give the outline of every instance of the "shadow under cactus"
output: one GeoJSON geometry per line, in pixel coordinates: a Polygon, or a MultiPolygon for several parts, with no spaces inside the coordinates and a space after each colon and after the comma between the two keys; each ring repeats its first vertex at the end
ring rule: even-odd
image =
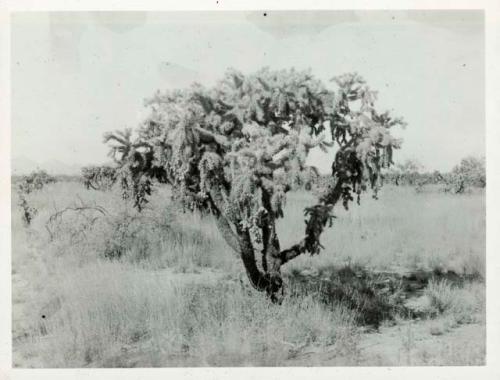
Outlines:
{"type": "Polygon", "coordinates": [[[414,318],[423,317],[421,312],[411,307],[408,301],[421,296],[430,281],[438,281],[447,280],[451,285],[462,286],[467,282],[482,280],[479,275],[460,275],[453,272],[430,271],[392,272],[370,271],[361,267],[353,266],[345,266],[340,268],[326,267],[316,270],[294,270],[288,275],[289,293],[290,297],[297,297],[307,295],[317,298],[320,302],[335,307],[338,303],[356,311],[358,324],[378,329],[382,322],[391,321],[395,318],[414,318]]]}

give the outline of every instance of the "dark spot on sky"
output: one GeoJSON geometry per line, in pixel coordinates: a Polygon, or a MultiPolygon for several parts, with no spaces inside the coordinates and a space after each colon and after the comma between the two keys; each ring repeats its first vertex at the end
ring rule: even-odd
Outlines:
{"type": "Polygon", "coordinates": [[[44,319],[47,317],[44,315],[41,316],[43,320],[44,319]]]}
{"type": "Polygon", "coordinates": [[[267,13],[265,12],[264,11],[263,16],[267,16],[267,13]]]}
{"type": "Polygon", "coordinates": [[[465,62],[463,65],[462,63],[462,67],[466,67],[466,66],[465,62]]]}

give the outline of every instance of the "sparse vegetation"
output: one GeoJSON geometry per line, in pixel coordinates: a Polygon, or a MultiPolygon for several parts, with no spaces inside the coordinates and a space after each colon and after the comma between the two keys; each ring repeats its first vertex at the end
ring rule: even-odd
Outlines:
{"type": "MultiPolygon", "coordinates": [[[[19,208],[13,213],[14,366],[147,366],[264,365],[461,364],[480,364],[484,359],[484,340],[481,334],[468,335],[468,350],[458,350],[462,335],[477,331],[484,323],[484,199],[482,194],[474,193],[459,197],[441,192],[417,194],[409,187],[385,187],[377,201],[368,198],[363,206],[339,211],[335,229],[324,234],[325,253],[319,257],[302,256],[283,267],[283,275],[289,286],[281,305],[274,305],[254,291],[245,280],[237,258],[219,234],[214,216],[200,213],[185,213],[169,204],[170,188],[156,185],[146,207],[139,213],[131,199],[123,200],[119,188],[106,192],[82,189],[78,182],[51,183],[30,195],[32,203],[40,212],[28,228],[22,227],[19,208]],[[90,207],[105,205],[105,214],[95,211],[67,212],[51,224],[52,238],[45,226],[55,212],[83,205],[90,207]],[[400,341],[372,346],[371,339],[393,336],[387,332],[397,330],[400,341]],[[411,278],[411,273],[445,273],[442,277],[411,278]],[[423,343],[432,338],[440,340],[430,347],[423,343]],[[417,315],[422,320],[407,326],[417,315]],[[378,328],[379,334],[363,333],[378,328]],[[375,357],[372,347],[380,347],[375,357]],[[409,276],[407,285],[400,277],[409,276]]],[[[289,196],[284,218],[276,225],[284,244],[292,242],[303,227],[292,223],[315,198],[305,192],[292,192],[289,196]]]]}
{"type": "MultiPolygon", "coordinates": [[[[485,121],[492,108],[492,46],[498,42],[492,29],[495,7],[484,1],[473,7],[453,7],[450,1],[423,11],[410,4],[399,9],[384,9],[376,4],[345,10],[322,2],[320,9],[283,9],[273,4],[267,12],[218,1],[185,13],[180,2],[170,11],[120,11],[117,0],[104,12],[55,12],[55,7],[6,7],[5,30],[10,97],[1,103],[9,108],[6,134],[12,185],[0,198],[10,197],[11,210],[0,209],[12,220],[0,223],[0,239],[13,254],[3,257],[11,267],[10,317],[12,344],[12,368],[0,369],[1,377],[26,377],[30,368],[72,368],[83,379],[92,367],[135,367],[136,378],[144,374],[140,367],[345,366],[484,365],[486,357],[485,274],[500,268],[486,267],[486,192],[485,139],[485,121]]],[[[496,217],[488,214],[489,230],[495,227],[496,217]]],[[[125,371],[98,371],[110,377],[125,371]]],[[[494,373],[490,362],[480,373],[494,373]]]]}
{"type": "Polygon", "coordinates": [[[28,202],[28,196],[33,192],[42,189],[45,185],[56,182],[56,179],[42,170],[38,170],[31,173],[31,174],[23,176],[17,181],[18,204],[22,211],[21,218],[26,225],[30,225],[38,210],[28,202]]]}
{"type": "MultiPolygon", "coordinates": [[[[468,192],[471,187],[482,188],[486,185],[484,161],[467,157],[450,173],[428,172],[414,159],[393,167],[393,150],[400,147],[400,141],[392,137],[391,130],[405,122],[375,108],[375,94],[356,73],[333,78],[336,88],[331,90],[309,72],[261,70],[247,77],[232,69],[210,90],[196,84],[187,89],[158,93],[146,103],[151,113],[133,136],[132,129],[105,134],[115,166],[83,167],[81,182],[57,181],[41,171],[17,180],[18,217],[13,217],[14,365],[52,367],[299,365],[310,354],[321,364],[456,364],[447,336],[466,325],[484,326],[485,222],[484,191],[468,192]],[[373,330],[399,329],[397,359],[371,355],[365,344],[373,330]],[[332,173],[325,177],[305,161],[314,147],[333,154],[332,173]],[[431,350],[417,342],[442,336],[441,351],[431,350]],[[361,196],[370,188],[373,194],[359,208],[361,196]],[[382,181],[393,185],[380,192],[382,181]],[[453,191],[437,191],[437,184],[453,191]],[[268,294],[262,298],[254,289],[268,294]]],[[[484,362],[484,339],[477,335],[471,349],[461,356],[462,364],[476,364],[484,362]]]]}
{"type": "Polygon", "coordinates": [[[426,171],[423,166],[416,160],[407,160],[402,164],[398,164],[384,171],[383,176],[383,181],[397,186],[402,185],[414,186],[417,192],[422,192],[426,186],[437,186],[445,192],[460,194],[471,191],[475,188],[486,188],[486,174],[485,159],[471,156],[465,158],[449,172],[442,173],[436,170],[432,171],[426,171]]]}
{"type": "Polygon", "coordinates": [[[397,186],[402,185],[406,185],[413,186],[417,184],[422,175],[424,168],[422,164],[418,160],[414,159],[409,159],[404,162],[396,165],[392,167],[385,171],[384,178],[386,180],[390,183],[394,184],[397,186]]]}
{"type": "Polygon", "coordinates": [[[425,295],[429,300],[429,308],[428,312],[435,314],[444,314],[453,317],[455,323],[470,323],[485,317],[481,313],[485,311],[484,305],[485,299],[484,289],[476,284],[468,283],[461,287],[455,286],[446,281],[435,282],[431,280],[425,291],[425,295]]]}
{"type": "Polygon", "coordinates": [[[115,183],[117,178],[116,168],[108,165],[104,165],[100,166],[87,166],[82,168],[82,175],[81,175],[84,186],[88,189],[101,190],[103,191],[110,190],[115,183]]]}
{"type": "Polygon", "coordinates": [[[470,156],[462,159],[459,165],[456,165],[448,176],[446,190],[451,191],[457,194],[462,194],[472,187],[486,188],[486,174],[485,159],[470,156]]]}

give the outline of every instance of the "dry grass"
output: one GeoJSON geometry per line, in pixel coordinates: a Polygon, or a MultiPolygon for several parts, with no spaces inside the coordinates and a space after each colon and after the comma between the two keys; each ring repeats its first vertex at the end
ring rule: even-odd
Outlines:
{"type": "Polygon", "coordinates": [[[273,305],[259,295],[231,281],[214,280],[202,283],[186,280],[175,281],[176,275],[155,274],[132,267],[98,263],[90,265],[67,276],[59,278],[59,285],[52,296],[58,300],[59,308],[40,322],[32,337],[47,348],[42,351],[44,365],[58,367],[91,365],[106,366],[224,365],[275,365],[288,356],[291,348],[302,344],[325,345],[334,343],[352,325],[349,314],[339,307],[334,314],[308,297],[286,301],[281,307],[273,305]]]}
{"type": "MultiPolygon", "coordinates": [[[[31,195],[30,201],[39,211],[30,228],[23,227],[13,198],[13,277],[14,365],[48,367],[88,366],[287,365],[305,348],[330,347],[342,357],[343,363],[358,364],[360,336],[358,326],[361,309],[355,310],[344,302],[327,302],[310,292],[289,295],[281,306],[274,305],[248,287],[241,264],[222,240],[211,218],[176,212],[168,205],[168,189],[159,189],[144,212],[138,213],[115,192],[86,191],[79,183],[57,183],[31,195]],[[50,215],[76,203],[103,206],[107,215],[98,215],[94,211],[66,212],[62,218],[47,225],[50,215]]],[[[387,187],[378,202],[368,198],[348,212],[339,209],[334,227],[322,237],[326,250],[318,257],[302,257],[287,265],[286,271],[290,276],[305,269],[320,271],[324,268],[359,265],[371,269],[427,269],[452,270],[459,274],[484,274],[485,216],[484,199],[481,194],[459,196],[437,193],[416,194],[412,189],[387,187]]],[[[458,324],[481,321],[466,319],[472,310],[479,312],[484,304],[484,285],[478,284],[456,288],[448,284],[431,283],[425,294],[432,300],[432,317],[447,318],[450,314],[458,324]]],[[[286,210],[287,218],[279,226],[283,248],[297,240],[303,233],[302,208],[313,200],[306,194],[291,194],[286,210]]],[[[469,363],[481,361],[474,356],[469,363]]]]}
{"type": "Polygon", "coordinates": [[[425,295],[429,300],[429,306],[428,310],[430,314],[450,316],[453,320],[453,322],[459,324],[485,321],[485,290],[483,284],[473,283],[468,283],[461,287],[454,286],[446,281],[437,282],[431,281],[425,290],[425,295]]]}
{"type": "MultiPolygon", "coordinates": [[[[316,267],[347,264],[382,270],[416,269],[429,270],[453,271],[458,274],[478,274],[484,277],[485,271],[485,205],[484,194],[476,193],[465,196],[459,196],[437,192],[417,193],[412,188],[387,186],[381,191],[379,201],[365,195],[359,206],[354,203],[348,211],[338,207],[336,213],[337,218],[331,230],[325,233],[321,240],[326,250],[318,257],[301,257],[290,263],[290,267],[298,266],[302,267],[307,266],[316,267]]],[[[294,242],[303,232],[301,223],[287,223],[287,220],[303,220],[302,208],[314,201],[311,195],[297,193],[289,198],[287,207],[288,219],[281,222],[279,231],[284,248],[294,242]]]]}

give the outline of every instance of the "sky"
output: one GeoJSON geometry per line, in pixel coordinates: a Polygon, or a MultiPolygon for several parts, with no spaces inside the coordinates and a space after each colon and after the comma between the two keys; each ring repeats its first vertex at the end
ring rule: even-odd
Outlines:
{"type": "MultiPolygon", "coordinates": [[[[142,102],[158,89],[185,87],[194,81],[210,86],[231,66],[247,74],[262,67],[310,69],[326,83],[334,76],[347,72],[359,72],[372,88],[379,91],[378,108],[390,110],[407,121],[407,129],[394,131],[404,141],[402,149],[396,152],[395,160],[417,159],[429,170],[449,170],[466,155],[485,155],[484,74],[484,44],[483,15],[481,11],[327,11],[293,12],[264,11],[258,12],[147,12],[15,13],[12,20],[11,80],[12,156],[14,166],[25,164],[72,166],[109,162],[102,136],[107,131],[137,126],[147,113],[142,102]]],[[[324,171],[330,167],[331,158],[315,152],[309,161],[324,171]]]]}

